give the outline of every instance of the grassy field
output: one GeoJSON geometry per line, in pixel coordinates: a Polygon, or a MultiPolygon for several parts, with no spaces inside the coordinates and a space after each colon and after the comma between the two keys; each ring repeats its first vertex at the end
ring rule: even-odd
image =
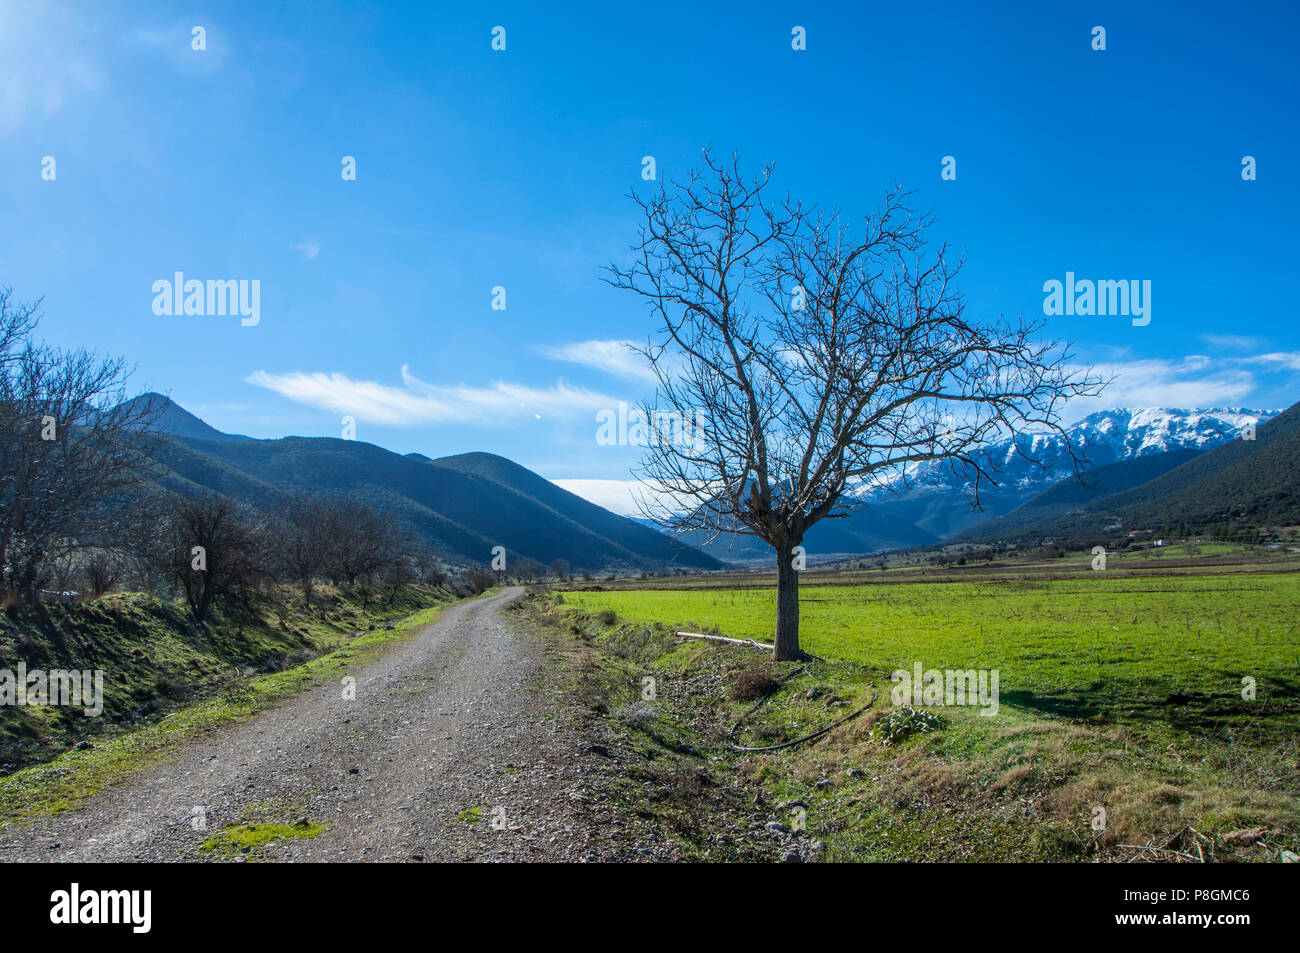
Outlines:
{"type": "Polygon", "coordinates": [[[1006,571],[885,571],[806,575],[800,596],[803,646],[821,659],[807,672],[775,665],[771,674],[793,676],[773,689],[737,736],[752,747],[798,737],[879,696],[867,715],[811,744],[773,754],[737,755],[730,751],[731,727],[751,706],[734,691],[737,680],[754,679],[755,650],[673,639],[675,629],[771,641],[775,594],[748,575],[732,577],[733,587],[650,588],[646,579],[618,588],[555,594],[593,646],[665,677],[654,733],[678,748],[697,748],[763,786],[773,800],[806,805],[810,826],[833,859],[1277,859],[1287,850],[1300,852],[1300,576],[1277,560],[1228,560],[1214,552],[1184,568],[1182,553],[1157,571],[1149,558],[1105,571],[1061,574],[1056,565],[1006,567],[1006,571]],[[976,708],[933,707],[944,727],[886,747],[876,729],[890,712],[891,671],[924,668],[998,671],[1001,703],[996,717],[982,717],[976,708]],[[1243,698],[1244,679],[1253,679],[1255,698],[1243,698]],[[700,681],[675,696],[672,684],[700,681]]]}
{"type": "MultiPolygon", "coordinates": [[[[999,669],[1002,694],[1012,704],[1086,714],[1137,715],[1164,708],[1168,696],[1220,698],[1226,708],[1237,709],[1243,677],[1255,677],[1260,698],[1294,699],[1300,667],[1300,572],[1258,577],[1241,573],[1133,578],[1097,573],[1095,578],[1078,581],[1009,581],[879,586],[804,586],[801,596],[801,627],[805,649],[824,658],[865,663],[883,674],[921,662],[928,668],[999,669]]],[[[770,641],[775,613],[775,592],[748,588],[728,591],[615,591],[566,593],[570,604],[592,611],[610,609],[624,618],[770,641]]]]}

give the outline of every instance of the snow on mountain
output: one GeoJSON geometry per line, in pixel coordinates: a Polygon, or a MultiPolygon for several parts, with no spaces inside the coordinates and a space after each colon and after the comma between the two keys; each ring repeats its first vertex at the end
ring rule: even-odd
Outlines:
{"type": "Polygon", "coordinates": [[[1092,414],[1070,428],[1072,442],[1076,437],[1081,443],[1106,445],[1114,451],[1118,460],[1181,449],[1208,449],[1238,436],[1250,425],[1258,425],[1281,411],[1259,411],[1236,408],[1208,410],[1191,410],[1156,408],[1144,408],[1133,410],[1119,409],[1092,414]]]}
{"type": "MultiPolygon", "coordinates": [[[[996,480],[1004,487],[1035,492],[1074,474],[1068,446],[1085,461],[1084,470],[1116,462],[1181,449],[1209,449],[1241,435],[1249,425],[1257,425],[1278,414],[1279,410],[1223,409],[1119,408],[1093,413],[1067,428],[1064,436],[1053,433],[1024,433],[986,448],[990,460],[997,468],[996,480]]],[[[954,473],[947,464],[924,464],[908,470],[906,484],[913,489],[941,491],[968,487],[970,479],[966,473],[954,473]]],[[[884,485],[896,491],[902,489],[903,479],[901,475],[884,485]]],[[[878,489],[869,494],[867,499],[882,499],[890,490],[878,489]]]]}

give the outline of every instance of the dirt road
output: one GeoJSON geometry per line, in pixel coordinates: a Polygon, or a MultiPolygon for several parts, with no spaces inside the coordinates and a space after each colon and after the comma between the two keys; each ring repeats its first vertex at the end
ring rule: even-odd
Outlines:
{"type": "Polygon", "coordinates": [[[506,621],[504,607],[522,591],[511,588],[493,596],[450,606],[439,620],[355,674],[356,699],[348,700],[340,683],[323,684],[245,723],[220,729],[182,749],[175,759],[144,770],[82,803],[77,810],[0,830],[0,861],[82,861],[242,859],[259,853],[202,851],[203,841],[232,825],[252,820],[326,829],[314,838],[293,837],[259,850],[263,859],[321,861],[610,859],[611,851],[580,817],[584,796],[580,737],[559,716],[558,686],[546,685],[543,648],[506,621]]]}

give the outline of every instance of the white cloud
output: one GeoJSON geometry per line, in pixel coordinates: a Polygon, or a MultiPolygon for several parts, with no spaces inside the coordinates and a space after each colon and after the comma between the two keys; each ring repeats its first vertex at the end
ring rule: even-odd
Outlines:
{"type": "Polygon", "coordinates": [[[616,514],[627,516],[642,516],[638,500],[666,500],[662,494],[655,494],[649,485],[637,480],[593,479],[553,479],[552,483],[616,514]]]}
{"type": "MultiPolygon", "coordinates": [[[[1063,416],[1067,420],[1074,420],[1094,411],[1115,407],[1218,408],[1234,406],[1266,407],[1276,405],[1278,393],[1285,395],[1294,389],[1294,372],[1300,371],[1300,351],[1279,351],[1246,356],[1222,356],[1190,355],[1174,359],[1109,360],[1092,365],[1093,372],[1104,378],[1116,378],[1099,397],[1072,400],[1063,416]]],[[[1230,342],[1209,340],[1213,335],[1202,335],[1209,342],[1228,349],[1230,342]]],[[[1253,342],[1258,339],[1243,338],[1236,342],[1253,342]]]]}
{"type": "Polygon", "coordinates": [[[1200,355],[1190,355],[1180,359],[1153,359],[1105,362],[1091,365],[1092,372],[1103,379],[1114,378],[1098,397],[1072,399],[1063,417],[1069,421],[1099,410],[1115,407],[1158,407],[1201,408],[1237,405],[1257,387],[1254,377],[1249,371],[1200,355]]]}
{"type": "Polygon", "coordinates": [[[1273,352],[1240,359],[1244,363],[1257,364],[1295,371],[1300,370],[1300,352],[1273,352]]]}
{"type": "Polygon", "coordinates": [[[306,260],[311,260],[318,256],[321,247],[319,241],[308,238],[300,242],[289,245],[290,250],[300,252],[306,260]]]}
{"type": "Polygon", "coordinates": [[[594,368],[625,379],[653,384],[658,380],[644,357],[635,351],[636,343],[626,340],[589,340],[562,345],[538,347],[538,352],[550,359],[594,368]]]}
{"type": "Polygon", "coordinates": [[[1248,350],[1261,348],[1267,343],[1264,339],[1240,335],[1222,334],[1211,334],[1207,333],[1199,335],[1201,339],[1216,349],[1248,350]]]}
{"type": "Polygon", "coordinates": [[[486,387],[436,385],[417,379],[404,364],[401,369],[403,387],[396,387],[372,381],[357,380],[340,373],[302,372],[275,374],[259,370],[244,378],[248,383],[274,391],[297,403],[353,416],[360,421],[395,426],[414,426],[432,423],[458,423],[501,426],[525,420],[568,416],[616,406],[614,398],[560,381],[548,389],[498,381],[486,387]]]}

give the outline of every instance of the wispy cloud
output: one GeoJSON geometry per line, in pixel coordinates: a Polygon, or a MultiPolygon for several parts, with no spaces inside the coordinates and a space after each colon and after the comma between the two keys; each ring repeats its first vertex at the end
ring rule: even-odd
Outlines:
{"type": "Polygon", "coordinates": [[[1266,367],[1284,370],[1300,371],[1300,352],[1293,351],[1291,352],[1272,352],[1241,359],[1242,363],[1262,365],[1266,367]]]}
{"type": "Polygon", "coordinates": [[[46,119],[59,114],[68,98],[75,98],[84,92],[97,92],[106,85],[106,76],[88,52],[96,49],[102,38],[93,12],[73,10],[59,4],[21,4],[0,2],[0,94],[0,135],[12,134],[31,119],[46,119]]]}
{"type": "Polygon", "coordinates": [[[1238,362],[1216,361],[1204,355],[1191,355],[1178,359],[1152,359],[1104,362],[1091,365],[1092,372],[1104,379],[1114,378],[1098,397],[1071,400],[1066,416],[1071,419],[1081,417],[1096,410],[1113,407],[1215,407],[1238,404],[1256,388],[1255,377],[1247,370],[1230,365],[1238,362]]]}
{"type": "Polygon", "coordinates": [[[1200,334],[1200,338],[1212,347],[1221,350],[1245,350],[1260,349],[1266,346],[1268,342],[1261,338],[1240,335],[1220,334],[1213,334],[1200,334]]]}
{"type": "Polygon", "coordinates": [[[290,250],[300,252],[306,260],[312,260],[319,254],[321,245],[317,240],[308,238],[300,242],[289,245],[290,250]]]}
{"type": "Polygon", "coordinates": [[[457,423],[487,426],[506,426],[523,420],[573,416],[617,405],[613,397],[559,381],[551,387],[540,388],[500,381],[485,387],[437,385],[420,380],[405,365],[401,367],[402,387],[355,379],[341,373],[299,372],[276,374],[259,370],[244,378],[248,383],[271,390],[299,404],[354,416],[360,421],[393,426],[415,426],[433,423],[457,423]]]}
{"type": "Polygon", "coordinates": [[[637,481],[631,480],[599,479],[554,479],[552,483],[603,508],[620,515],[639,515],[636,493],[642,485],[637,481]]]}
{"type": "Polygon", "coordinates": [[[609,339],[605,340],[590,340],[555,346],[542,346],[537,349],[539,353],[550,359],[590,367],[629,380],[646,383],[654,383],[657,379],[644,357],[633,349],[637,346],[633,341],[609,339]]]}
{"type": "MultiPolygon", "coordinates": [[[[641,516],[644,512],[643,505],[648,505],[653,513],[657,506],[669,505],[672,496],[641,480],[589,479],[552,479],[555,485],[617,514],[627,516],[641,516]]],[[[688,508],[684,505],[676,509],[688,508]]]]}

